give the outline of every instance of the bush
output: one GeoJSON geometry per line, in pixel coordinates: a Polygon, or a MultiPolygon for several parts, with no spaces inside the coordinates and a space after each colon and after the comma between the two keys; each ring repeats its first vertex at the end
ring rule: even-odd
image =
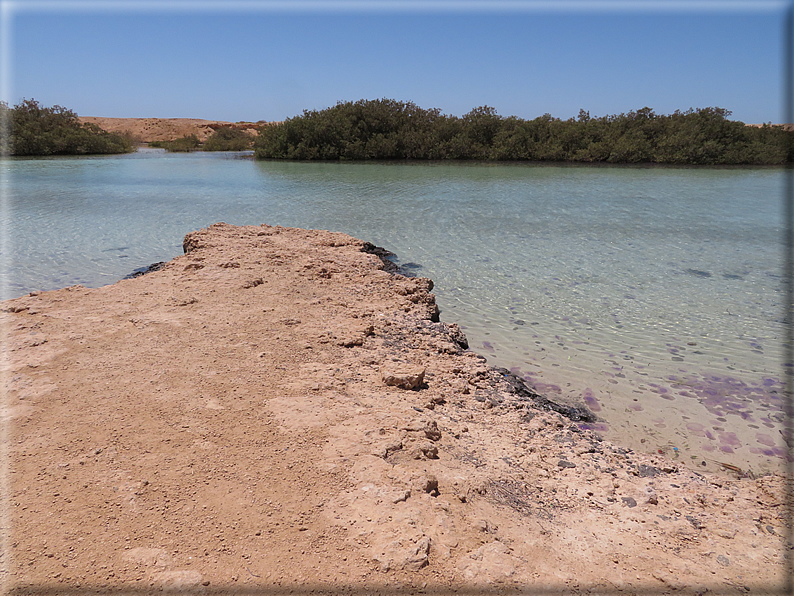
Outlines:
{"type": "Polygon", "coordinates": [[[341,103],[322,111],[304,111],[302,115],[283,122],[262,126],[254,145],[257,158],[343,160],[394,159],[430,159],[443,157],[443,138],[452,136],[446,128],[447,117],[441,116],[439,110],[424,110],[409,102],[382,99],[378,100],[341,103]]]}
{"type": "Polygon", "coordinates": [[[171,141],[153,141],[149,143],[149,147],[163,148],[170,152],[190,152],[198,150],[201,144],[198,138],[195,134],[190,134],[171,141]]]}
{"type": "Polygon", "coordinates": [[[9,108],[6,104],[2,104],[2,114],[4,125],[0,130],[0,150],[5,155],[27,156],[105,154],[127,153],[135,150],[131,139],[122,135],[107,132],[92,123],[81,123],[75,113],[61,106],[43,107],[35,100],[24,100],[13,108],[9,108]]]}
{"type": "Polygon", "coordinates": [[[201,150],[208,151],[240,151],[252,149],[253,140],[252,136],[242,130],[228,126],[225,126],[216,130],[208,137],[201,150]]]}

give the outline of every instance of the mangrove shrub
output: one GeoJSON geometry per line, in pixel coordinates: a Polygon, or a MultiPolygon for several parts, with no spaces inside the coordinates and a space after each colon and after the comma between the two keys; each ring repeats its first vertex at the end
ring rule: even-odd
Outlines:
{"type": "Polygon", "coordinates": [[[31,156],[104,154],[126,153],[135,150],[132,140],[124,135],[108,132],[91,123],[81,123],[76,113],[61,106],[43,107],[35,99],[29,99],[11,108],[5,103],[0,104],[3,125],[0,129],[0,149],[3,155],[31,156]]]}
{"type": "Polygon", "coordinates": [[[252,136],[242,130],[228,126],[224,126],[215,130],[207,139],[203,145],[202,150],[207,151],[241,151],[251,149],[253,141],[252,136]]]}
{"type": "Polygon", "coordinates": [[[172,141],[153,141],[149,142],[149,147],[163,148],[170,152],[190,152],[198,150],[201,144],[198,138],[195,134],[191,134],[176,139],[172,141]]]}

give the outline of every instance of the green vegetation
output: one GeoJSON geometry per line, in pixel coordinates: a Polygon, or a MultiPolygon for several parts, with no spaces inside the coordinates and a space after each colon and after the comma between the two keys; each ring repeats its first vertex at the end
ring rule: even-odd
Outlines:
{"type": "Polygon", "coordinates": [[[151,147],[163,148],[170,152],[189,152],[198,150],[201,144],[199,140],[195,134],[190,134],[171,141],[153,141],[148,144],[151,147]]]}
{"type": "Polygon", "coordinates": [[[596,163],[644,163],[709,165],[728,164],[779,164],[794,161],[794,132],[775,126],[752,127],[728,119],[731,111],[714,107],[689,110],[668,115],[657,115],[649,107],[623,114],[592,118],[583,109],[576,119],[562,120],[547,114],[532,120],[499,116],[493,107],[481,106],[461,117],[442,115],[438,109],[425,110],[410,102],[382,99],[347,102],[319,111],[309,111],[281,123],[262,126],[254,145],[256,158],[263,159],[319,160],[372,160],[387,159],[561,161],[596,163]]]}
{"type": "Polygon", "coordinates": [[[253,137],[244,131],[227,125],[216,130],[208,137],[201,150],[208,151],[240,151],[252,149],[253,137]]]}
{"type": "Polygon", "coordinates": [[[252,149],[253,137],[242,130],[227,126],[223,126],[214,131],[202,145],[196,135],[192,134],[177,139],[173,141],[153,141],[149,143],[149,147],[163,148],[170,152],[213,151],[242,151],[252,149]]]}
{"type": "Polygon", "coordinates": [[[0,103],[0,118],[2,122],[0,129],[0,155],[27,156],[106,154],[126,153],[134,150],[133,141],[125,135],[109,133],[93,124],[80,122],[77,115],[72,111],[60,106],[44,107],[32,99],[24,101],[10,109],[6,103],[0,103]]]}

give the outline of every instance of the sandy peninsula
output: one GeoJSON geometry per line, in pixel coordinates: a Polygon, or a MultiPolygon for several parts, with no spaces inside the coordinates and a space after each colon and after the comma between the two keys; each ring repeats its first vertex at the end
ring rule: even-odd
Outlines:
{"type": "Polygon", "coordinates": [[[9,594],[144,594],[174,591],[193,594],[370,593],[396,594],[464,592],[745,594],[779,593],[784,577],[782,537],[785,533],[782,477],[773,475],[755,479],[701,474],[666,458],[640,454],[601,439],[581,422],[589,413],[575,404],[554,404],[468,349],[465,337],[452,322],[439,322],[430,279],[402,277],[372,245],[340,233],[262,226],[237,227],[220,223],[185,237],[185,254],[144,276],[96,289],[74,287],[29,295],[0,304],[6,344],[2,371],[6,469],[2,586],[9,594]]]}

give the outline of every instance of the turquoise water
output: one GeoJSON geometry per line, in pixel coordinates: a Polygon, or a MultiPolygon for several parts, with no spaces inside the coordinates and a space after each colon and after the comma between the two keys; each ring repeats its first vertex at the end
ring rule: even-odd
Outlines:
{"type": "Polygon", "coordinates": [[[442,319],[464,326],[473,349],[486,356],[491,364],[511,368],[551,398],[586,401],[604,420],[596,428],[640,450],[665,452],[713,470],[721,461],[758,472],[779,468],[782,460],[781,345],[782,171],[774,169],[712,169],[466,164],[323,164],[260,162],[224,154],[169,154],[151,149],[127,156],[12,160],[0,163],[0,179],[5,189],[4,297],[77,284],[96,286],[112,283],[137,268],[181,254],[183,235],[216,222],[282,225],[342,231],[392,250],[414,273],[434,279],[442,319]]]}

